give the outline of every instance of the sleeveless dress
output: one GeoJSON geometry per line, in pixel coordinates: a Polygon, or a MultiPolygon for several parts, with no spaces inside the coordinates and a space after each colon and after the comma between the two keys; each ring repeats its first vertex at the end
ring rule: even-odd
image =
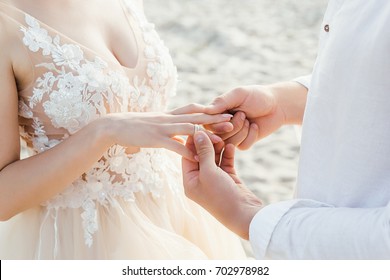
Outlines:
{"type": "MultiPolygon", "coordinates": [[[[164,149],[142,149],[136,154],[128,155],[123,147],[116,145],[108,149],[102,158],[63,191],[41,205],[19,214],[8,221],[0,223],[0,259],[225,259],[244,259],[246,255],[239,238],[230,232],[200,207],[185,197],[183,190],[179,156],[164,149]]],[[[27,143],[30,156],[49,150],[93,120],[110,113],[131,111],[138,112],[163,111],[170,97],[174,96],[177,75],[168,50],[142,12],[131,0],[119,0],[129,24],[129,32],[134,32],[139,52],[139,56],[136,66],[131,69],[103,59],[93,51],[69,38],[30,15],[10,5],[0,2],[0,17],[14,29],[30,58],[34,79],[33,83],[19,92],[19,121],[21,138],[27,143]]]]}

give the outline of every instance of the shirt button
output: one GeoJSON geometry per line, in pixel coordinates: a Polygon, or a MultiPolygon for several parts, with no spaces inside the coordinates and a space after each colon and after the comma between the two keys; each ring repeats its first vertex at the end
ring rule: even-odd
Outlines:
{"type": "Polygon", "coordinates": [[[325,32],[329,32],[330,29],[329,24],[326,24],[324,27],[325,32]]]}

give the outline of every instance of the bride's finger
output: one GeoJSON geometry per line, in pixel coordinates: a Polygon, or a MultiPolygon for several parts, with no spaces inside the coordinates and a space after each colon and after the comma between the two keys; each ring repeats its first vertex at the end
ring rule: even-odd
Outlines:
{"type": "Polygon", "coordinates": [[[200,113],[195,113],[193,114],[175,115],[171,115],[170,120],[171,122],[176,123],[182,123],[203,124],[208,124],[226,122],[230,121],[230,119],[234,116],[230,114],[223,114],[211,115],[200,113]]]}
{"type": "Polygon", "coordinates": [[[212,142],[213,144],[222,143],[223,143],[223,142],[222,138],[217,135],[216,135],[209,131],[205,130],[203,130],[208,136],[212,142]]]}
{"type": "Polygon", "coordinates": [[[196,162],[195,158],[195,154],[192,151],[182,144],[173,139],[167,139],[162,143],[162,147],[172,151],[191,161],[196,162]]]}
{"type": "Polygon", "coordinates": [[[169,112],[167,112],[173,115],[189,114],[198,113],[204,113],[205,109],[205,106],[200,104],[193,103],[182,107],[176,108],[169,112]]]}
{"type": "Polygon", "coordinates": [[[186,142],[184,138],[179,136],[175,136],[171,138],[179,143],[184,145],[186,142]]]}
{"type": "MultiPolygon", "coordinates": [[[[187,160],[186,158],[182,158],[182,159],[183,180],[185,181],[195,177],[192,176],[197,176],[199,172],[199,164],[197,161],[195,162],[191,160],[187,160]]],[[[185,145],[185,147],[192,151],[195,155],[196,151],[196,150],[192,136],[189,136],[185,145]]]]}
{"type": "Polygon", "coordinates": [[[202,128],[201,129],[209,136],[210,139],[214,144],[222,141],[221,137],[218,136],[214,134],[209,131],[203,129],[200,125],[196,125],[187,123],[182,124],[178,123],[180,124],[173,124],[165,125],[164,128],[166,129],[165,133],[171,137],[173,137],[181,135],[193,135],[198,130],[197,126],[202,128]]]}
{"type": "Polygon", "coordinates": [[[228,122],[224,122],[220,123],[210,124],[204,125],[205,129],[211,131],[216,134],[224,134],[230,132],[234,129],[234,125],[232,123],[228,122]]]}
{"type": "Polygon", "coordinates": [[[196,129],[194,124],[186,123],[175,123],[171,124],[168,124],[162,125],[164,132],[163,130],[163,134],[168,136],[172,138],[176,136],[192,135],[195,133],[196,129]]]}
{"type": "Polygon", "coordinates": [[[238,133],[243,127],[245,123],[246,118],[245,113],[241,112],[237,112],[234,116],[231,121],[231,123],[233,126],[233,130],[229,131],[231,132],[224,133],[220,135],[223,140],[227,139],[238,133]]]}
{"type": "Polygon", "coordinates": [[[185,144],[186,147],[195,154],[196,154],[196,148],[195,148],[193,136],[191,135],[190,137],[189,135],[185,144]]]}

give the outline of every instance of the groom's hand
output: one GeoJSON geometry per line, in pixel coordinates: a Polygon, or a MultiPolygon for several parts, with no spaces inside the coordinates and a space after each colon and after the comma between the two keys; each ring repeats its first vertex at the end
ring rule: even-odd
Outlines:
{"type": "MultiPolygon", "coordinates": [[[[243,114],[247,119],[243,125],[243,129],[219,135],[226,143],[234,143],[238,148],[243,150],[248,149],[257,141],[267,136],[279,128],[285,121],[285,116],[278,103],[271,86],[263,86],[255,85],[253,86],[245,86],[234,89],[218,97],[208,106],[206,106],[203,112],[209,114],[216,114],[222,112],[231,112],[235,118],[237,114],[243,114]]],[[[210,124],[207,129],[215,130],[215,124],[210,124]]],[[[235,121],[232,118],[231,122],[235,121]]]]}
{"type": "Polygon", "coordinates": [[[208,211],[227,227],[243,238],[248,239],[249,226],[252,219],[262,206],[261,201],[247,188],[242,184],[236,173],[234,166],[234,145],[228,144],[225,148],[219,166],[216,159],[216,152],[212,143],[205,133],[201,131],[196,133],[194,137],[189,137],[187,141],[186,146],[198,155],[199,163],[193,162],[183,158],[182,163],[184,184],[186,195],[199,204],[208,211]]]}
{"type": "Polygon", "coordinates": [[[243,150],[248,149],[257,141],[272,133],[285,123],[285,117],[284,113],[279,105],[272,86],[263,86],[256,85],[252,86],[245,86],[234,89],[216,98],[210,105],[206,106],[195,104],[191,104],[178,109],[177,112],[182,114],[195,113],[199,112],[209,114],[230,113],[235,115],[229,123],[205,125],[205,128],[220,136],[227,144],[231,143],[239,148],[243,150]]]}
{"type": "MultiPolygon", "coordinates": [[[[251,125],[244,112],[236,112],[232,111],[234,115],[230,122],[219,123],[215,123],[210,125],[203,125],[207,130],[211,131],[216,135],[220,136],[222,140],[226,140],[226,144],[230,143],[244,150],[244,142],[249,143],[255,142],[257,137],[257,133],[258,129],[256,124],[251,125]]],[[[193,103],[173,110],[169,113],[176,114],[183,114],[204,113],[208,110],[213,111],[210,106],[206,106],[198,104],[193,103]]],[[[224,113],[229,113],[229,110],[223,110],[224,113]]],[[[214,112],[209,114],[214,115],[214,112]]]]}

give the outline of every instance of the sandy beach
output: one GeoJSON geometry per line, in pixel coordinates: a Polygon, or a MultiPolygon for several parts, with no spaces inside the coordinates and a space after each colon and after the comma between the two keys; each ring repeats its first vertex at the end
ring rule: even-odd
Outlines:
{"type": "MultiPolygon", "coordinates": [[[[178,95],[172,100],[171,108],[193,102],[207,104],[216,96],[238,85],[265,84],[292,79],[298,76],[310,73],[316,56],[319,29],[326,6],[327,0],[307,0],[294,1],[284,0],[244,0],[240,1],[226,0],[165,0],[163,4],[160,0],[145,0],[145,11],[150,21],[155,23],[158,32],[170,50],[179,73],[178,95]]],[[[296,178],[299,149],[299,145],[294,128],[288,125],[255,145],[250,151],[238,151],[237,160],[237,167],[239,174],[244,181],[266,204],[277,201],[291,198],[296,178]]]]}

